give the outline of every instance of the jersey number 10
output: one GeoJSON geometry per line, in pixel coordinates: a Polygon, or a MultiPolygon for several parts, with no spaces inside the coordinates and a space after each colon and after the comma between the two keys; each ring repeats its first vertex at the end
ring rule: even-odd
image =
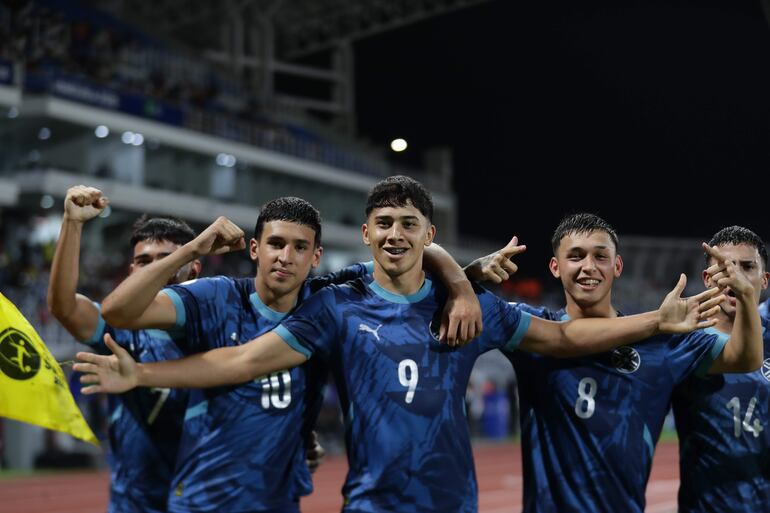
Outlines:
{"type": "Polygon", "coordinates": [[[262,387],[261,405],[265,409],[272,407],[279,409],[285,409],[291,404],[291,373],[287,370],[270,374],[260,379],[262,387]]]}

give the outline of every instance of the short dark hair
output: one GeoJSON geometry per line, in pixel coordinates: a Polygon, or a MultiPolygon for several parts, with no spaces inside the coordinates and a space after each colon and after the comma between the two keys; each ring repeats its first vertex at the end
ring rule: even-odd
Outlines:
{"type": "MultiPolygon", "coordinates": [[[[749,229],[741,226],[735,225],[721,229],[717,232],[708,243],[711,246],[734,245],[745,244],[756,248],[762,261],[763,269],[767,268],[768,255],[766,247],[762,239],[756,233],[749,229]]],[[[711,258],[708,253],[704,253],[706,265],[709,265],[711,258]]]]}
{"type": "Polygon", "coordinates": [[[169,216],[151,216],[147,214],[143,214],[134,223],[130,240],[130,245],[132,249],[137,243],[145,241],[168,241],[181,246],[194,239],[197,235],[195,231],[185,222],[178,218],[169,216]]]}
{"type": "Polygon", "coordinates": [[[315,234],[314,244],[317,247],[321,245],[321,217],[319,212],[312,204],[305,200],[297,197],[279,197],[268,202],[263,205],[260,211],[254,231],[254,239],[259,241],[263,231],[265,223],[272,221],[286,221],[306,226],[314,230],[315,234]]]}
{"type": "Polygon", "coordinates": [[[571,234],[587,234],[596,231],[602,231],[608,234],[614,245],[617,253],[619,246],[618,235],[614,228],[606,221],[597,215],[589,213],[577,213],[566,216],[562,219],[556,228],[551,238],[551,242],[554,255],[556,255],[562,238],[571,234]]]}
{"type": "Polygon", "coordinates": [[[389,177],[377,183],[368,194],[365,213],[367,218],[374,209],[386,207],[403,207],[409,203],[416,208],[431,222],[434,208],[432,197],[426,188],[418,181],[406,176],[400,175],[389,177]]]}

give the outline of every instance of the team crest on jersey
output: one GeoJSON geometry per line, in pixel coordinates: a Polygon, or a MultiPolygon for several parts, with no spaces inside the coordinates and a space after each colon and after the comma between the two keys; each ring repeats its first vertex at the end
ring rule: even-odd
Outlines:
{"type": "Polygon", "coordinates": [[[637,350],[630,346],[622,346],[613,350],[611,357],[611,363],[620,373],[629,374],[635,372],[641,366],[641,358],[637,350]]]}
{"type": "Polygon", "coordinates": [[[770,381],[770,358],[768,358],[764,360],[764,361],[761,369],[762,373],[766,380],[770,381]]]}

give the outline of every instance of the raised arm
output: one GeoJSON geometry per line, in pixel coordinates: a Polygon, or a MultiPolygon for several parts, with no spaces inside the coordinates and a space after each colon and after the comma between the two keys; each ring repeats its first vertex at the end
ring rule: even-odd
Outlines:
{"type": "Polygon", "coordinates": [[[720,290],[730,289],[736,297],[736,309],[734,323],[727,343],[718,357],[709,369],[709,374],[715,374],[733,372],[745,373],[754,371],[761,367],[764,355],[761,319],[756,304],[757,300],[754,289],[745,274],[735,262],[726,258],[717,247],[710,247],[704,243],[704,250],[717,262],[706,270],[709,277],[709,283],[718,286],[720,290]]]}
{"type": "Polygon", "coordinates": [[[530,325],[519,347],[523,350],[558,357],[571,357],[603,352],[622,345],[636,342],[660,333],[685,333],[698,329],[713,326],[717,321],[713,318],[719,311],[719,304],[724,298],[716,287],[689,298],[680,298],[686,284],[686,275],[681,275],[679,281],[675,287],[666,297],[658,310],[637,315],[612,318],[585,318],[561,322],[548,321],[533,317],[530,325]]]}
{"type": "Polygon", "coordinates": [[[61,229],[53,260],[47,295],[47,304],[54,317],[65,327],[70,334],[78,340],[87,340],[93,336],[99,321],[99,311],[88,297],[75,293],[79,276],[79,261],[82,230],[84,223],[100,214],[109,202],[98,189],[80,185],[68,189],[64,202],[64,211],[61,229]]]}
{"type": "Polygon", "coordinates": [[[81,352],[75,356],[80,361],[72,367],[75,371],[84,373],[80,381],[87,386],[82,389],[84,394],[103,393],[121,393],[137,387],[190,388],[205,388],[245,383],[269,373],[298,366],[306,361],[306,357],[293,349],[277,334],[271,331],[243,345],[219,348],[180,359],[149,363],[136,363],[128,352],[115,343],[109,335],[105,335],[105,343],[114,354],[110,356],[81,352]]]}
{"type": "Polygon", "coordinates": [[[441,280],[448,292],[448,299],[443,311],[441,325],[439,331],[439,340],[447,342],[450,346],[463,345],[479,335],[483,329],[481,308],[477,297],[464,271],[449,253],[437,244],[433,243],[425,249],[424,258],[424,266],[427,271],[441,280]]]}
{"type": "Polygon", "coordinates": [[[514,235],[507,245],[501,249],[490,254],[479,258],[475,260],[465,267],[464,271],[469,280],[481,282],[484,281],[490,281],[494,283],[500,283],[507,280],[518,271],[518,266],[511,260],[514,256],[523,252],[526,250],[526,245],[518,245],[518,237],[514,235]]]}
{"type": "Polygon", "coordinates": [[[197,237],[166,257],[135,271],[114,290],[104,301],[102,307],[102,314],[105,320],[114,327],[133,329],[156,328],[167,328],[173,326],[176,321],[176,309],[167,294],[159,293],[168,283],[182,266],[197,259],[202,255],[224,253],[245,248],[244,232],[225,217],[220,217],[197,237]]]}

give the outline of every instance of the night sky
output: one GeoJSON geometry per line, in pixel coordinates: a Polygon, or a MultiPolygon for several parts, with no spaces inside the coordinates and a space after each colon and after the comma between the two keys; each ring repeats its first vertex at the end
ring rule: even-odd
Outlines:
{"type": "Polygon", "coordinates": [[[770,27],[758,0],[525,2],[497,0],[364,40],[356,44],[357,99],[359,134],[383,145],[398,135],[411,143],[401,162],[419,164],[423,148],[447,144],[454,152],[461,232],[482,235],[504,244],[514,232],[531,248],[524,268],[543,270],[551,231],[566,212],[589,211],[602,215],[623,234],[679,236],[706,238],[723,226],[742,223],[770,241],[770,216],[766,215],[770,162],[770,27]]]}

